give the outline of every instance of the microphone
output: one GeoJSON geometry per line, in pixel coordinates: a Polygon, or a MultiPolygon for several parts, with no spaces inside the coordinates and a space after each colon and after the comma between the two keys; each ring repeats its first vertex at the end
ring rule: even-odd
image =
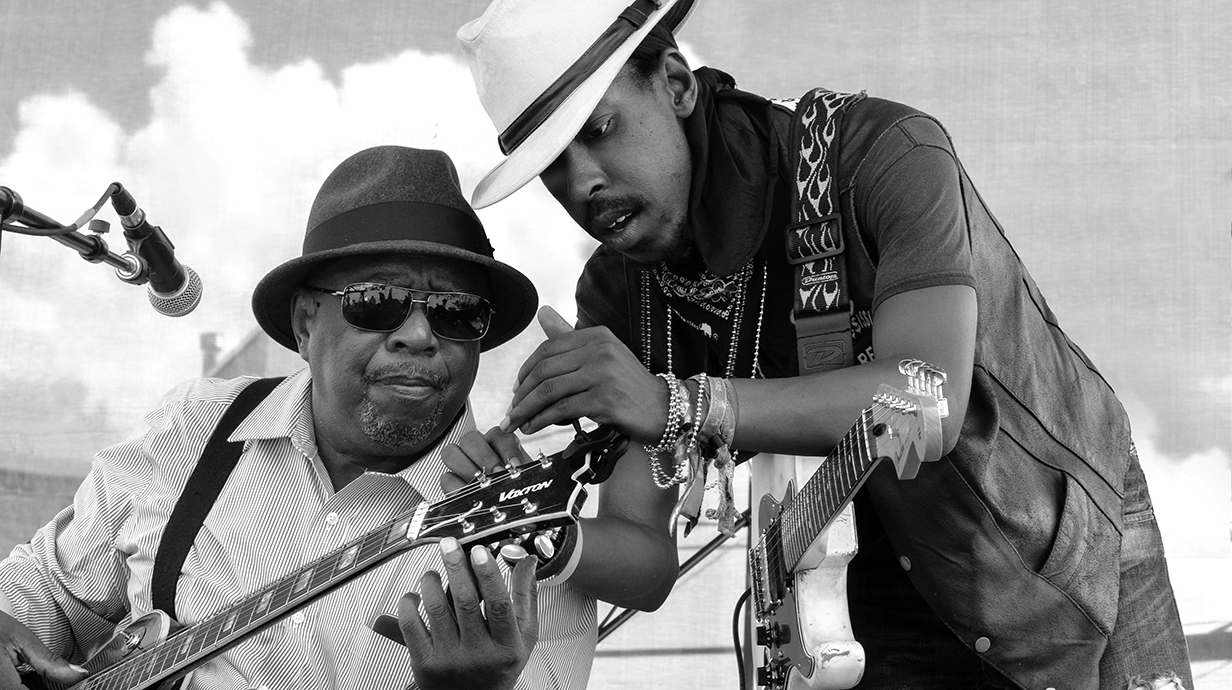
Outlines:
{"type": "Polygon", "coordinates": [[[174,246],[159,226],[149,225],[143,210],[137,206],[131,194],[117,182],[111,197],[113,207],[121,219],[125,237],[132,252],[144,260],[148,268],[148,297],[155,310],[164,315],[175,317],[186,315],[199,305],[203,290],[202,281],[195,271],[176,260],[174,254],[174,246]]]}

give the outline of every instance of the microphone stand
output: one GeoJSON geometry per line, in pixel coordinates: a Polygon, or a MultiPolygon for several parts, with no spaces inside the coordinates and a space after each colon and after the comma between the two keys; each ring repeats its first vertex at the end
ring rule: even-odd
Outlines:
{"type": "Polygon", "coordinates": [[[104,263],[114,268],[118,278],[127,283],[140,286],[148,281],[148,265],[142,258],[129,252],[120,255],[110,251],[107,244],[101,235],[109,230],[109,224],[105,221],[92,219],[100,208],[119,188],[116,183],[112,183],[97,204],[89,209],[72,226],[65,226],[45,215],[24,206],[19,195],[9,188],[0,186],[0,201],[4,202],[0,210],[0,229],[30,235],[47,236],[60,243],[77,251],[84,260],[93,263],[104,263]],[[93,234],[85,235],[75,230],[86,223],[93,234]],[[8,222],[11,217],[25,225],[14,225],[8,222]]]}

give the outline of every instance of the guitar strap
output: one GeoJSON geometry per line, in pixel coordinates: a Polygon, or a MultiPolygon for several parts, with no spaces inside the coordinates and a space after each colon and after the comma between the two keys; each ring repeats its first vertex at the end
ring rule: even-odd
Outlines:
{"type": "Polygon", "coordinates": [[[161,610],[174,619],[176,591],[180,572],[198,532],[243,452],[243,442],[227,442],[228,438],[240,424],[255,408],[285,377],[258,379],[243,389],[233,401],[218,423],[209,439],[174,508],[165,528],[156,555],[151,587],[153,609],[161,610]]]}
{"type": "Polygon", "coordinates": [[[844,110],[864,98],[866,93],[853,94],[814,89],[797,101],[775,101],[795,111],[789,140],[797,147],[793,150],[794,186],[786,244],[788,262],[794,267],[794,295],[791,316],[796,332],[799,371],[801,375],[849,367],[854,363],[850,302],[848,289],[841,212],[838,201],[839,117],[844,110]]]}

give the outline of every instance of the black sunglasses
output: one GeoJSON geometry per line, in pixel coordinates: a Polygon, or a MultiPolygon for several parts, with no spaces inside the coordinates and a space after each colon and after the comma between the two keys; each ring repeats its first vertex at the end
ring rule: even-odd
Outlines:
{"type": "Polygon", "coordinates": [[[361,330],[379,332],[390,332],[398,330],[408,318],[415,304],[425,304],[425,314],[432,332],[437,336],[451,340],[470,341],[481,339],[487,332],[493,310],[488,301],[479,295],[459,292],[440,292],[417,290],[392,285],[373,283],[353,283],[339,291],[310,285],[305,288],[341,297],[341,313],[349,325],[361,330]]]}

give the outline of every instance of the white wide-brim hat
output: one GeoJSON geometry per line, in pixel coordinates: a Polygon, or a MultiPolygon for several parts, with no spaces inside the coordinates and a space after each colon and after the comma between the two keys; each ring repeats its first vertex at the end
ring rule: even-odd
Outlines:
{"type": "Polygon", "coordinates": [[[653,27],[661,23],[673,32],[683,23],[695,3],[690,0],[495,0],[480,17],[464,25],[456,35],[468,62],[482,104],[499,133],[498,141],[506,158],[483,177],[472,194],[472,205],[479,209],[505,198],[542,172],[561,153],[583,125],[631,55],[653,27]]]}

